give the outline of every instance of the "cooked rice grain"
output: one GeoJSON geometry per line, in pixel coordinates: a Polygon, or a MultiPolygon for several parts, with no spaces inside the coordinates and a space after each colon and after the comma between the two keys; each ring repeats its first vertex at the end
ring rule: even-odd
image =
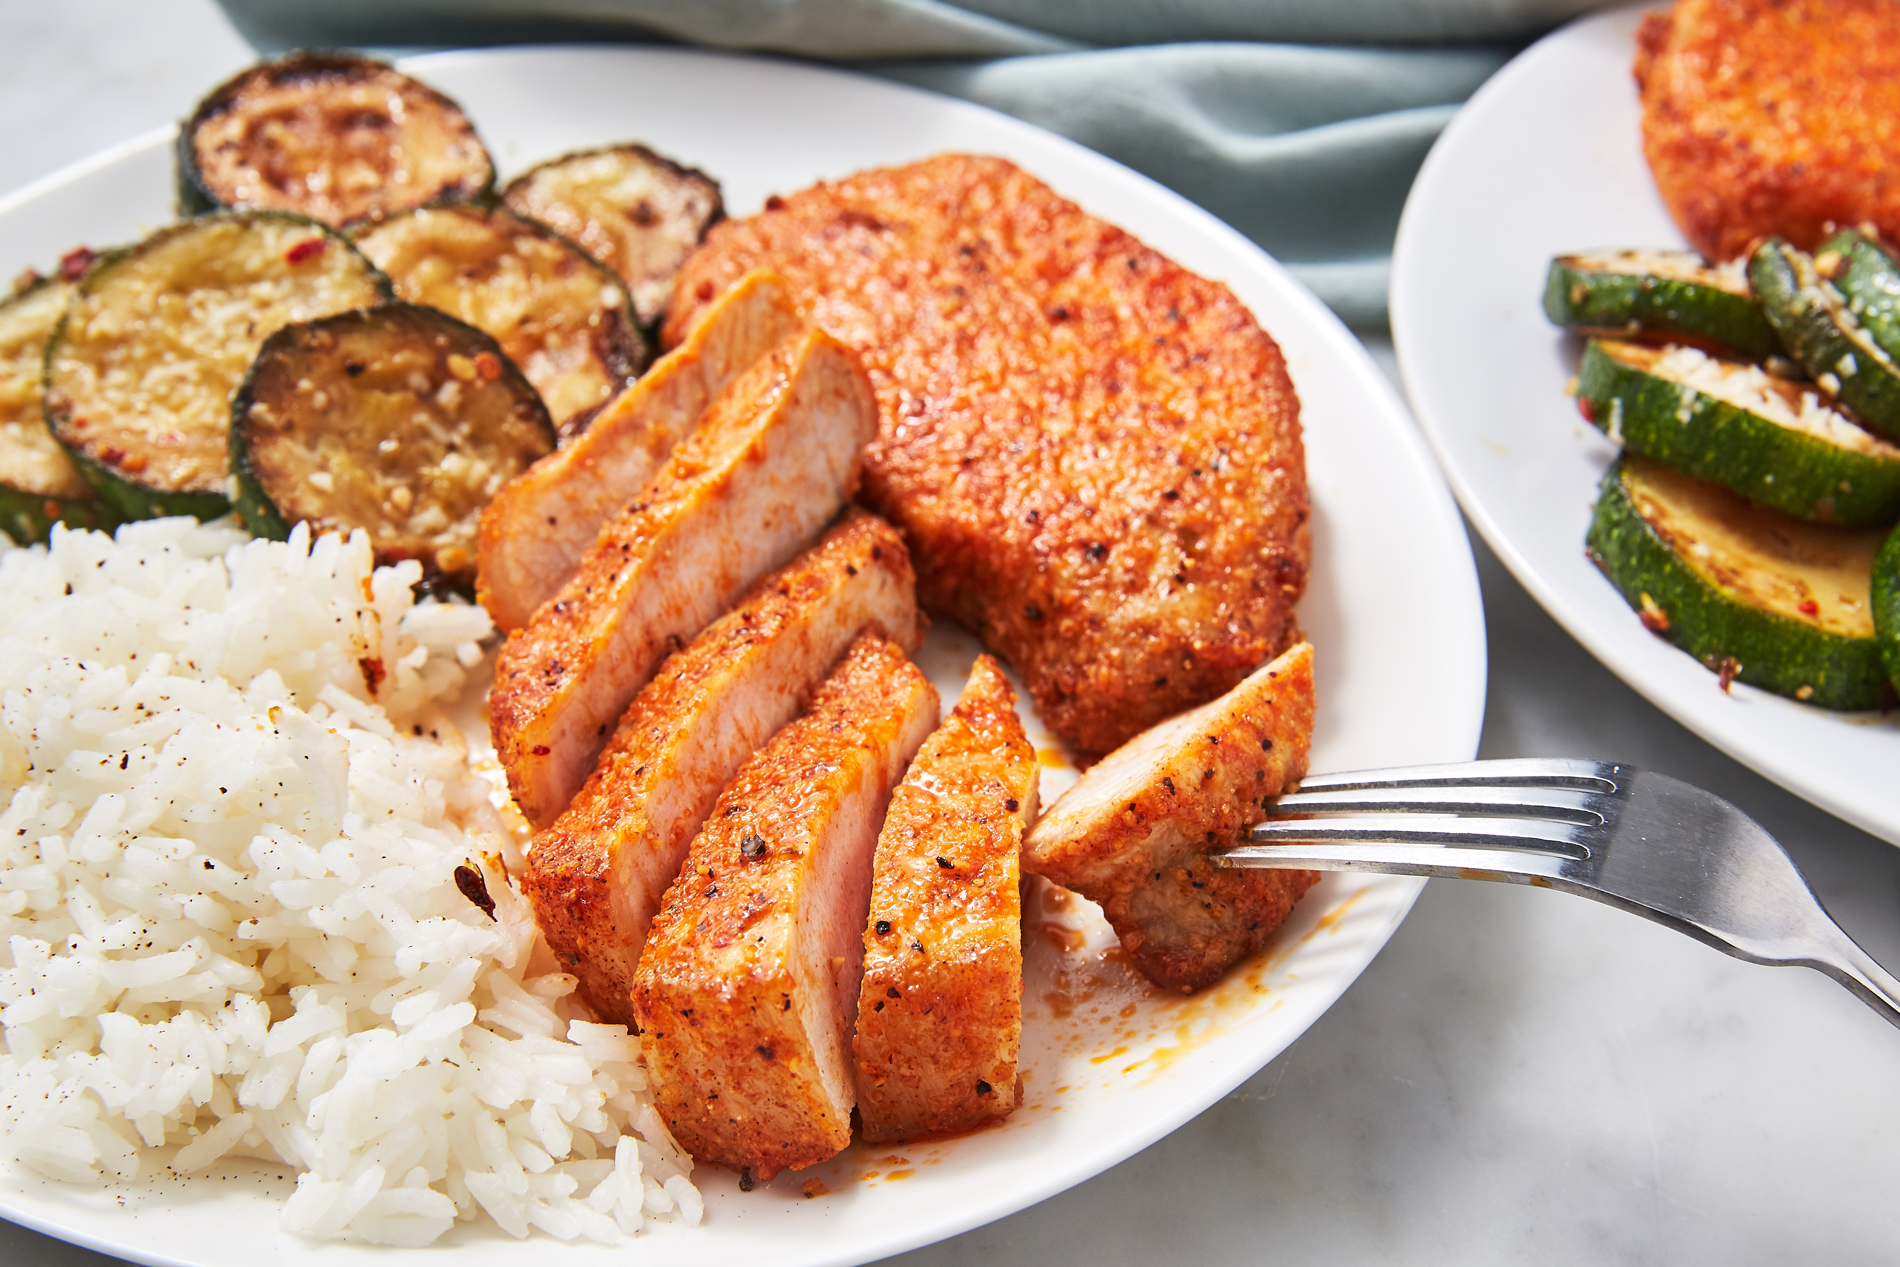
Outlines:
{"type": "Polygon", "coordinates": [[[485,1210],[508,1233],[616,1240],[650,1216],[700,1220],[689,1163],[650,1105],[635,1038],[586,1020],[503,870],[519,849],[437,703],[458,693],[492,626],[480,608],[412,599],[418,564],[374,569],[365,537],[253,541],[224,525],[167,520],[126,525],[116,538],[55,528],[50,545],[0,553],[0,773],[7,805],[0,817],[0,1025],[0,1154],[56,1179],[93,1183],[250,1156],[301,1170],[283,1225],[305,1236],[418,1246],[485,1210]],[[492,920],[457,888],[455,867],[477,866],[495,906],[492,920]]]}

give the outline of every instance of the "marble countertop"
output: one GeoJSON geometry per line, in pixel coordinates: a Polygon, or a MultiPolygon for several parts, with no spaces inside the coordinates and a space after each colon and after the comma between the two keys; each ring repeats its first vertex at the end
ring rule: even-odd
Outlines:
{"type": "MultiPolygon", "coordinates": [[[[1435,881],[1364,977],[1291,1049],[1183,1129],[1093,1180],[1011,1217],[891,1261],[906,1267],[1096,1261],[1540,1264],[1875,1262],[1900,1256],[1900,1033],[1818,973],[1746,965],[1663,929],[1576,898],[1513,886],[1435,881]]],[[[1624,760],[1690,780],[1735,802],[1785,842],[1837,918],[1878,959],[1900,967],[1900,850],[1831,818],[1732,761],[1658,712],[1572,642],[1475,538],[1486,613],[1490,682],[1481,756],[1568,755],[1624,760]]],[[[0,5],[0,46],[10,53],[0,90],[0,193],[12,191],[102,148],[182,116],[207,88],[253,58],[210,0],[63,0],[57,5],[0,5]]],[[[0,1221],[0,1260],[18,1267],[70,1267],[114,1261],[0,1221]]],[[[1368,340],[1374,358],[1396,378],[1389,341],[1368,340]]]]}

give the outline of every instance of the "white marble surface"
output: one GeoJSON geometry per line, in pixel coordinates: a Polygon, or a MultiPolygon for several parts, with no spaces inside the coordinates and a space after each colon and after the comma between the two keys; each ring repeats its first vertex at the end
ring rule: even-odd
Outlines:
{"type": "MultiPolygon", "coordinates": [[[[914,1267],[974,1264],[1305,1261],[1333,1264],[1874,1263],[1900,1258],[1900,1033],[1816,973],[1752,967],[1610,909],[1539,890],[1437,881],[1362,980],[1289,1052],[1183,1130],[1093,1181],[1008,1219],[891,1261],[914,1267]]],[[[1492,674],[1482,755],[1585,755],[1631,761],[1692,780],[1736,802],[1785,841],[1843,924],[1886,964],[1900,967],[1900,851],[1829,818],[1716,752],[1645,703],[1564,636],[1479,544],[1492,674]]],[[[57,4],[0,3],[0,46],[10,54],[0,88],[0,192],[9,192],[105,146],[174,119],[251,54],[208,0],[62,0],[57,4]]],[[[0,1222],[0,1261],[15,1267],[69,1267],[110,1260],[0,1222]]],[[[1390,346],[1373,342],[1390,373],[1390,346]]]]}

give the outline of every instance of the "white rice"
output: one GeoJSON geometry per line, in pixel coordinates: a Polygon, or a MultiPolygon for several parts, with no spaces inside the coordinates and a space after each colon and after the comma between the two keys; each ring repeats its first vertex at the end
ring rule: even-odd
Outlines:
{"type": "Polygon", "coordinates": [[[99,1183],[251,1156],[301,1171],[282,1224],[301,1235],[417,1246],[484,1212],[506,1231],[615,1241],[652,1216],[697,1223],[703,1210],[684,1155],[647,1097],[637,1042],[620,1027],[587,1022],[503,868],[521,862],[517,842],[436,702],[458,693],[492,626],[479,607],[411,600],[417,564],[373,570],[365,537],[252,541],[232,528],[173,519],[127,525],[116,536],[55,529],[50,546],[0,552],[0,940],[0,1026],[0,1157],[63,1181],[99,1183]],[[456,887],[457,866],[478,867],[496,907],[493,921],[456,887]]]}

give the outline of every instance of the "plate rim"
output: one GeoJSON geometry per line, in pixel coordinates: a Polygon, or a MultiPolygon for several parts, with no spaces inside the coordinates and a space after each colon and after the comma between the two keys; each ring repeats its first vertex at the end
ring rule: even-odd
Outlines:
{"type": "MultiPolygon", "coordinates": [[[[699,50],[584,44],[520,46],[448,51],[398,59],[398,65],[426,74],[432,67],[530,57],[666,58],[776,66],[792,73],[850,82],[928,100],[934,108],[975,114],[1038,145],[1055,147],[1068,160],[1119,183],[1135,182],[1172,217],[1197,234],[1208,237],[1239,265],[1262,270],[1298,315],[1305,335],[1353,370],[1355,385],[1375,399],[1393,440],[1406,450],[1425,480],[1417,489],[1463,553],[1448,562],[1446,579],[1465,601],[1446,604],[1472,627],[1458,675],[1465,683],[1455,715],[1444,717],[1448,746],[1474,754],[1483,722],[1488,667],[1482,601],[1475,564],[1451,488],[1396,389],[1345,325],[1271,256],[1232,227],[1170,189],[1082,145],[986,107],[913,86],[786,58],[699,50]]],[[[1021,1210],[1080,1183],[1135,1154],[1200,1114],[1246,1077],[1282,1053],[1323,1015],[1379,954],[1422,892],[1424,880],[1382,877],[1376,882],[1390,909],[1384,926],[1361,935],[1359,963],[1306,1002],[1308,1014],[1268,1050],[1256,1043],[1248,1050],[1260,1058],[1230,1080],[1220,1078],[1180,1095],[1171,1112],[1154,1117],[1144,1128],[1049,1173],[1044,1180],[966,1216],[913,1231],[899,1231],[824,1257],[797,1260],[810,1263],[856,1263],[939,1241],[1021,1210]]],[[[175,143],[177,126],[153,128],[48,174],[0,198],[0,218],[104,169],[175,143]]],[[[0,1194],[0,1215],[35,1230],[96,1251],[169,1267],[193,1262],[48,1219],[0,1194]]],[[[348,1242],[312,1247],[317,1251],[359,1252],[367,1246],[348,1242]]]]}

